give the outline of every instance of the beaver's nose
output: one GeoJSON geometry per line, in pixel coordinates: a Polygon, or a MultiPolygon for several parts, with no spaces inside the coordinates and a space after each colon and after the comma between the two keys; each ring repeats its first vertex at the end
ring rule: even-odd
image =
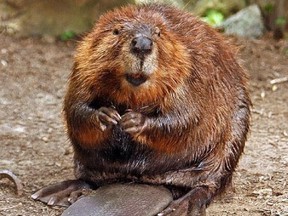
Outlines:
{"type": "Polygon", "coordinates": [[[143,36],[138,36],[133,39],[131,43],[131,49],[132,53],[136,54],[137,55],[146,55],[151,53],[153,44],[152,40],[147,37],[143,36]]]}

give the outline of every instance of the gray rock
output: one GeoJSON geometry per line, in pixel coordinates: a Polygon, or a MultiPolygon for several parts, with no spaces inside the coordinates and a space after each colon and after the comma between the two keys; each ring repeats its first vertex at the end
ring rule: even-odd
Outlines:
{"type": "Polygon", "coordinates": [[[62,216],[78,216],[80,215],[91,216],[151,216],[155,215],[165,208],[172,200],[172,196],[169,190],[161,186],[154,186],[138,184],[115,184],[102,187],[96,190],[94,195],[81,198],[69,207],[63,212],[62,216]]]}
{"type": "Polygon", "coordinates": [[[252,5],[240,11],[234,15],[233,15],[226,20],[219,26],[218,27],[222,28],[227,35],[233,35],[251,38],[257,38],[262,36],[265,30],[262,18],[260,8],[256,5],[252,5]]]}

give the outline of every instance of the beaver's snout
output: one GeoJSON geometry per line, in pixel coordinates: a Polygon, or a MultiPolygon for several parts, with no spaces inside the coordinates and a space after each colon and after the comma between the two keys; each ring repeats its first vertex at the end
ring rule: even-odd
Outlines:
{"type": "Polygon", "coordinates": [[[145,36],[141,35],[141,36],[136,37],[132,39],[131,44],[131,52],[136,55],[138,56],[144,57],[146,55],[150,54],[152,51],[153,45],[153,41],[149,38],[145,36]]]}
{"type": "Polygon", "coordinates": [[[130,55],[124,56],[123,60],[125,67],[125,78],[128,83],[135,87],[139,86],[146,82],[154,71],[157,64],[156,59],[157,57],[155,53],[155,49],[152,38],[148,36],[151,36],[146,32],[142,33],[138,33],[133,36],[132,40],[128,43],[130,55]]]}

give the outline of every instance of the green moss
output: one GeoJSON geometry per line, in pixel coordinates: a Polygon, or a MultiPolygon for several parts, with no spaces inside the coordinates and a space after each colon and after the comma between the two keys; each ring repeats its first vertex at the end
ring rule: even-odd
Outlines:
{"type": "Polygon", "coordinates": [[[264,5],[264,11],[267,13],[272,13],[272,11],[273,11],[275,6],[273,5],[275,4],[270,3],[266,3],[268,4],[264,5]]]}
{"type": "Polygon", "coordinates": [[[205,16],[201,19],[203,20],[209,24],[213,26],[214,26],[218,25],[222,23],[224,19],[224,14],[219,11],[212,9],[210,9],[206,11],[205,16]]]}
{"type": "Polygon", "coordinates": [[[72,39],[76,37],[76,33],[73,31],[69,30],[64,32],[60,35],[60,39],[63,41],[66,41],[72,39]]]}
{"type": "Polygon", "coordinates": [[[275,20],[275,24],[280,27],[282,27],[286,25],[286,21],[287,22],[285,17],[279,17],[275,20]]]}

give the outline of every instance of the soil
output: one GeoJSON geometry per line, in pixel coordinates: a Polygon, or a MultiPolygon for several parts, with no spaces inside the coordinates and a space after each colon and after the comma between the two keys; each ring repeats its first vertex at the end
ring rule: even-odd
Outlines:
{"type": "MultiPolygon", "coordinates": [[[[31,216],[42,215],[60,215],[64,208],[58,207],[49,207],[30,198],[31,194],[43,186],[63,180],[73,178],[72,149],[66,137],[61,115],[63,96],[65,91],[66,81],[72,66],[72,61],[75,50],[75,42],[49,42],[35,38],[17,39],[0,34],[0,147],[0,169],[8,169],[14,172],[21,180],[24,185],[24,193],[20,196],[16,195],[13,183],[6,179],[0,180],[0,215],[27,215],[31,216]]],[[[235,173],[232,187],[223,195],[211,204],[207,211],[207,215],[223,216],[228,215],[254,216],[259,215],[288,215],[288,90],[288,41],[274,41],[269,37],[258,40],[233,39],[240,47],[240,58],[250,74],[250,90],[253,103],[252,127],[246,147],[245,152],[235,173]],[[287,78],[283,81],[274,85],[271,81],[280,78],[287,78]]]]}

